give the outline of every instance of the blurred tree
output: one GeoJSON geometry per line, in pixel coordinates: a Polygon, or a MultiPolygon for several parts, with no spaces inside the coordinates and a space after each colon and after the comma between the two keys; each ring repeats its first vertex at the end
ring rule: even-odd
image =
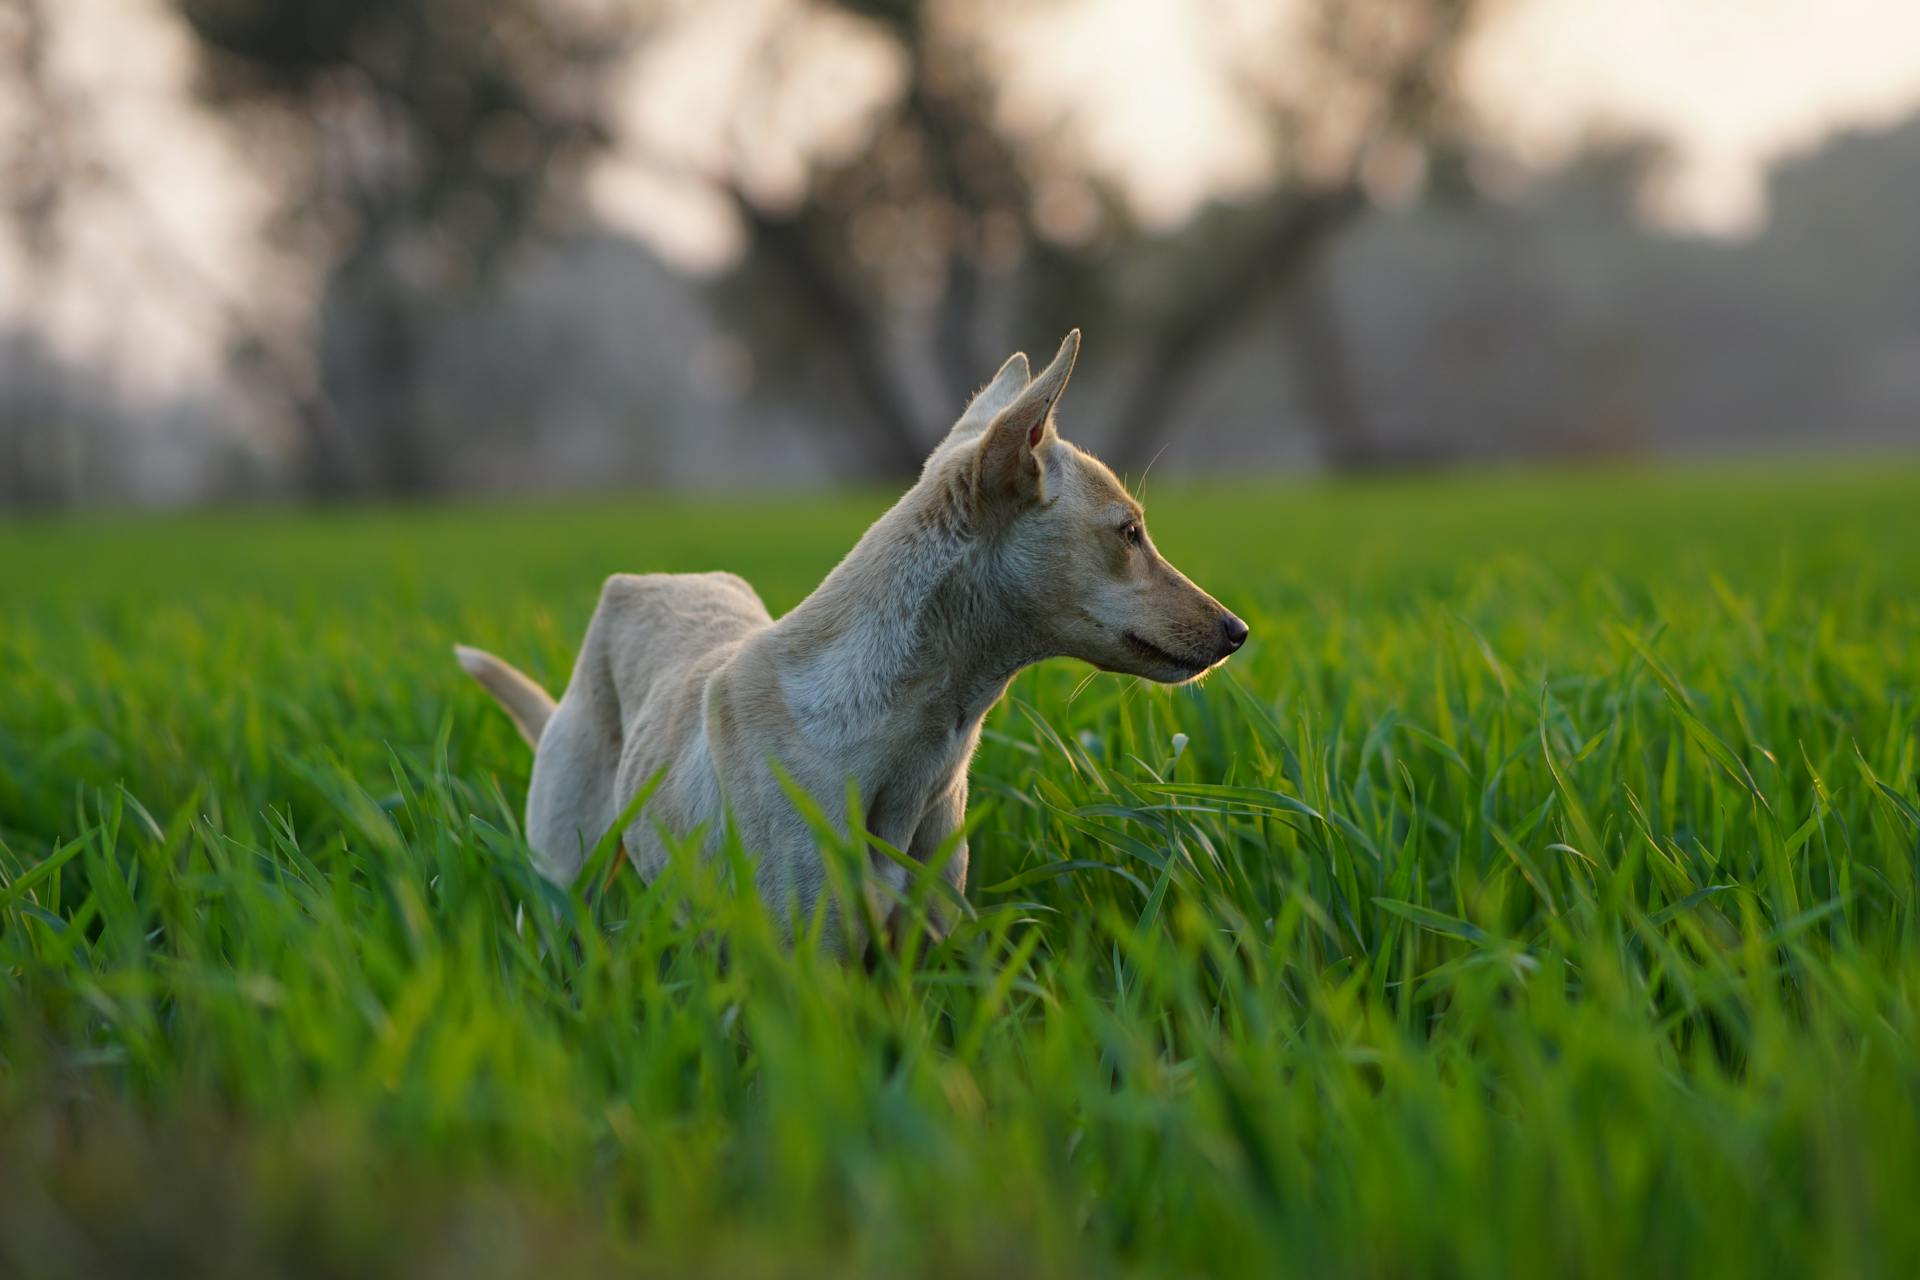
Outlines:
{"type": "MultiPolygon", "coordinates": [[[[982,274],[992,254],[1032,237],[1029,181],[994,115],[994,85],[965,12],[955,6],[900,0],[847,0],[838,7],[882,30],[904,64],[899,95],[872,123],[870,135],[856,153],[814,165],[798,200],[761,194],[745,177],[742,164],[750,144],[708,174],[729,198],[748,234],[748,255],[720,294],[722,303],[754,333],[761,366],[785,384],[814,374],[813,355],[824,346],[863,407],[861,456],[875,473],[905,473],[919,467],[935,424],[917,387],[914,353],[897,340],[902,311],[932,311],[933,371],[942,403],[963,402],[984,376],[981,366],[998,359],[981,330],[982,274]]],[[[752,78],[738,106],[743,121],[767,115],[781,88],[796,30],[820,11],[801,4],[788,10],[765,36],[762,76],[752,78]]]]}
{"type": "MultiPolygon", "coordinates": [[[[45,0],[0,0],[0,70],[16,96],[13,127],[0,137],[0,208],[20,249],[19,262],[28,295],[41,297],[64,255],[63,216],[75,188],[89,178],[82,107],[57,81],[49,66],[50,22],[45,0]]],[[[25,329],[0,334],[0,367],[7,371],[8,393],[0,414],[0,506],[48,506],[70,495],[71,432],[61,430],[67,413],[64,366],[51,357],[40,337],[25,329]]]]}
{"type": "MultiPolygon", "coordinates": [[[[879,113],[860,152],[812,160],[800,194],[762,195],[748,177],[745,147],[707,176],[730,198],[748,234],[748,254],[722,293],[786,382],[815,378],[814,354],[828,352],[865,408],[866,457],[875,470],[909,471],[1004,346],[983,303],[983,277],[1021,265],[1012,329],[1032,337],[1095,317],[1106,336],[1131,338],[1138,349],[1107,453],[1125,466],[1147,462],[1210,356],[1267,304],[1312,281],[1314,259],[1380,193],[1417,185],[1425,153],[1463,132],[1457,69],[1467,37],[1494,0],[1310,0],[1276,8],[1270,27],[1252,40],[1221,39],[1223,69],[1272,136],[1272,164],[1262,193],[1206,211],[1170,236],[1148,236],[1129,216],[1126,203],[1056,132],[1013,136],[1000,112],[992,45],[1005,16],[975,0],[838,0],[837,5],[796,5],[768,36],[763,68],[738,106],[742,121],[766,117],[780,89],[793,26],[835,8],[881,31],[901,63],[900,89],[879,113]],[[917,394],[930,355],[940,403],[917,394]],[[901,338],[916,327],[927,335],[930,354],[901,338]],[[777,284],[788,305],[768,306],[768,281],[777,284]]],[[[1307,288],[1286,311],[1305,399],[1331,465],[1359,468],[1382,460],[1342,370],[1332,293],[1307,288]]]]}
{"type": "Polygon", "coordinates": [[[82,148],[75,137],[80,123],[78,105],[57,83],[49,70],[50,25],[45,0],[0,0],[0,65],[20,100],[0,155],[0,195],[29,270],[41,268],[61,256],[61,215],[71,186],[80,173],[82,148]]]}
{"type": "Polygon", "coordinates": [[[302,432],[305,482],[319,496],[358,492],[417,493],[436,484],[436,443],[422,410],[419,381],[425,348],[439,319],[488,284],[515,248],[558,225],[575,207],[586,162],[604,143],[603,89],[631,21],[615,7],[562,0],[172,0],[199,42],[201,92],[214,105],[243,114],[261,151],[290,167],[280,232],[322,270],[323,297],[310,360],[290,359],[280,338],[245,325],[235,353],[239,364],[282,394],[302,432]]]}

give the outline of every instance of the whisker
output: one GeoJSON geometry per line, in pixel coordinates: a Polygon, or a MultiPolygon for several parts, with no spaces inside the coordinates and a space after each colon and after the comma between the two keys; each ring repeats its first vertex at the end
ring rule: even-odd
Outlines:
{"type": "Polygon", "coordinates": [[[1139,482],[1139,497],[1143,504],[1147,495],[1147,484],[1153,468],[1172,442],[1170,441],[1163,444],[1150,461],[1142,472],[1139,482]]]}

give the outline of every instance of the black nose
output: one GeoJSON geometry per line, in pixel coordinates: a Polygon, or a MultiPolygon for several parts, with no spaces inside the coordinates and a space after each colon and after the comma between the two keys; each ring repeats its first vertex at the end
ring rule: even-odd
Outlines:
{"type": "Polygon", "coordinates": [[[1240,649],[1249,635],[1249,626],[1235,615],[1227,614],[1221,618],[1221,636],[1223,655],[1232,654],[1240,649]]]}

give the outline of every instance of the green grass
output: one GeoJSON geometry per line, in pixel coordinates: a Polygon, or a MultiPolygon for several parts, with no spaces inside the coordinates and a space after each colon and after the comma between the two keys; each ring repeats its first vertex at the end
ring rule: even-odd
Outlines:
{"type": "Polygon", "coordinates": [[[864,970],[774,948],[763,915],[693,867],[648,890],[624,874],[604,894],[541,894],[516,834],[529,754],[446,654],[453,638],[488,645],[558,687],[603,576],[612,570],[736,568],[780,610],[801,597],[885,500],[623,503],[365,515],[105,519],[0,530],[0,1272],[368,1275],[567,1273],[969,1275],[1920,1275],[1920,474],[1911,467],[1519,477],[1352,487],[1253,487],[1149,493],[1162,549],[1253,624],[1250,648],[1200,689],[1164,691],[1057,662],[1020,677],[974,762],[973,918],[934,954],[864,970]]]}

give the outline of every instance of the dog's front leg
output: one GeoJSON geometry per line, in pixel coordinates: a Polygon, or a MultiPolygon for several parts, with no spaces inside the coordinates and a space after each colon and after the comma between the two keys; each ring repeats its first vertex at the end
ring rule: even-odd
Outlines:
{"type": "MultiPolygon", "coordinates": [[[[967,778],[963,772],[948,788],[935,798],[916,828],[907,849],[909,856],[924,868],[946,855],[937,872],[955,893],[964,893],[970,852],[963,836],[947,854],[948,841],[964,827],[967,796],[967,778]]],[[[931,944],[943,940],[953,922],[957,909],[944,895],[934,892],[923,895],[926,903],[924,931],[931,944]]],[[[887,919],[887,932],[897,947],[911,923],[907,918],[908,908],[904,903],[895,907],[887,919]]]]}

